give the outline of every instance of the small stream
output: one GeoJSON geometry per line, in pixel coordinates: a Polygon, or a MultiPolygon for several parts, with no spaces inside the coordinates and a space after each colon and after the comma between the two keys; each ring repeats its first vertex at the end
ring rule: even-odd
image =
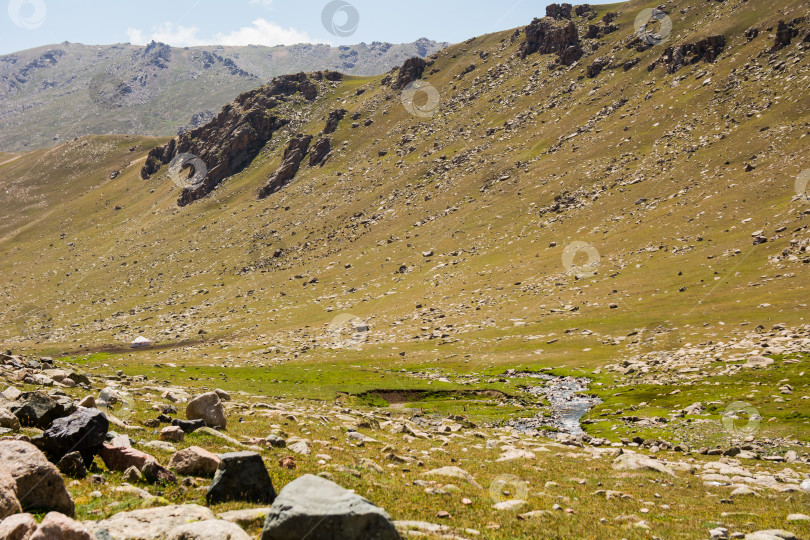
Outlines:
{"type": "Polygon", "coordinates": [[[546,384],[535,386],[528,386],[525,391],[534,396],[544,396],[550,403],[552,411],[550,418],[539,412],[535,417],[511,420],[510,425],[521,431],[525,430],[540,429],[544,426],[554,426],[562,432],[574,435],[584,434],[580,424],[580,419],[595,405],[601,401],[597,398],[585,395],[590,381],[586,378],[562,377],[545,374],[527,373],[522,373],[517,376],[544,380],[546,384]]]}

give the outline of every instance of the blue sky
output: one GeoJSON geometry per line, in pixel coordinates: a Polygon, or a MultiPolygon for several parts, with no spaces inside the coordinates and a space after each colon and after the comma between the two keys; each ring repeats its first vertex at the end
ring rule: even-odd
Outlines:
{"type": "Polygon", "coordinates": [[[202,0],[1,0],[7,4],[6,13],[0,12],[0,54],[66,41],[90,44],[132,43],[143,44],[154,39],[178,46],[209,44],[243,45],[248,43],[267,45],[313,42],[337,45],[376,41],[409,42],[422,37],[443,41],[458,42],[473,36],[528,24],[533,16],[543,16],[548,1],[524,0],[481,1],[441,0],[411,0],[400,2],[380,0],[336,0],[338,4],[325,0],[236,0],[228,1],[202,0]],[[334,15],[323,22],[323,14],[328,5],[334,15]]]}

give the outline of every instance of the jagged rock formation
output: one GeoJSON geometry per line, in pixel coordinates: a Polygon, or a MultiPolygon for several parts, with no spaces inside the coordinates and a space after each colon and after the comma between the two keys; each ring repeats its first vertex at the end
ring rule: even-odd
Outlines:
{"type": "Polygon", "coordinates": [[[331,151],[331,145],[332,139],[329,137],[323,137],[316,142],[312,147],[310,151],[310,156],[309,163],[310,167],[321,166],[325,163],[328,158],[331,151]]]}
{"type": "Polygon", "coordinates": [[[400,90],[404,88],[413,81],[421,78],[428,64],[424,59],[417,57],[409,58],[399,69],[396,79],[390,87],[394,90],[400,90]]]}
{"type": "Polygon", "coordinates": [[[298,135],[290,140],[285,150],[281,166],[271,175],[266,184],[259,192],[259,199],[262,199],[277,191],[293,178],[297,172],[303,159],[306,154],[312,139],[312,135],[298,135]]]}
{"type": "Polygon", "coordinates": [[[552,3],[546,7],[546,17],[550,17],[556,20],[570,20],[573,6],[567,3],[559,4],[552,3]]]}
{"type": "MultiPolygon", "coordinates": [[[[792,39],[800,34],[799,26],[805,22],[807,18],[800,17],[793,20],[789,23],[779,19],[774,40],[774,44],[770,50],[774,52],[778,51],[787,46],[791,43],[792,39]]],[[[808,32],[802,41],[806,42],[810,42],[810,32],[808,32]]]]}
{"type": "Polygon", "coordinates": [[[347,113],[346,109],[337,109],[329,113],[327,121],[323,131],[324,134],[329,134],[334,132],[337,128],[339,122],[347,113]]]}
{"type": "Polygon", "coordinates": [[[225,178],[236,173],[249,164],[277,130],[289,123],[289,119],[273,111],[280,103],[298,92],[308,100],[314,100],[318,93],[317,81],[326,80],[331,81],[340,80],[341,74],[334,72],[316,72],[309,77],[303,73],[275,78],[269,85],[241,95],[232,103],[225,106],[215,119],[202,127],[185,132],[162,147],[154,148],[149,154],[141,172],[142,178],[147,179],[180,153],[191,153],[202,159],[209,172],[201,184],[184,189],[178,201],[179,206],[184,206],[207,195],[225,178]]]}
{"type": "Polygon", "coordinates": [[[519,51],[519,56],[524,59],[529,55],[534,53],[547,54],[556,53],[560,64],[568,66],[574,63],[583,55],[577,30],[575,24],[571,22],[564,26],[558,26],[547,18],[541,19],[536,18],[526,28],[526,37],[519,51]]]}
{"type": "Polygon", "coordinates": [[[721,35],[716,36],[711,36],[693,43],[685,44],[675,47],[668,47],[658,61],[652,64],[649,68],[651,71],[658,63],[663,65],[667,68],[667,73],[672,74],[685,65],[695,64],[701,61],[708,62],[714,62],[725,46],[725,37],[721,35]]]}

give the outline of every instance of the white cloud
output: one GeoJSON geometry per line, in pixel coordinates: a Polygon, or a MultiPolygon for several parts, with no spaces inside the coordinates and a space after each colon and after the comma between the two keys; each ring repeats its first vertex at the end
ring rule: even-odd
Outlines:
{"type": "MultiPolygon", "coordinates": [[[[200,37],[198,27],[194,26],[188,27],[167,22],[152,28],[151,34],[135,28],[127,28],[127,34],[130,42],[137,45],[143,45],[153,40],[175,46],[226,45],[246,45],[250,44],[272,46],[315,42],[309,35],[294,28],[284,28],[274,22],[259,18],[252,22],[250,26],[245,26],[229,33],[218,33],[209,38],[200,37]]],[[[258,2],[269,4],[270,0],[254,0],[258,2]]]]}

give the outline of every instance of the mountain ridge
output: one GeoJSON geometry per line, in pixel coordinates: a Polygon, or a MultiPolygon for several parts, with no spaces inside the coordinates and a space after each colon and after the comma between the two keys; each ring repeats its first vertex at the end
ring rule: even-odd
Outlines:
{"type": "Polygon", "coordinates": [[[43,46],[0,56],[0,100],[4,105],[0,113],[0,149],[17,152],[27,147],[53,146],[58,135],[62,140],[88,134],[133,133],[171,136],[188,123],[191,128],[212,117],[212,112],[241,93],[268,82],[275,76],[303,71],[335,70],[358,75],[374,75],[384,73],[410,57],[427,55],[447,45],[422,38],[406,45],[377,42],[345,46],[314,44],[269,47],[261,46],[218,46],[174,47],[154,41],[144,47],[126,44],[96,45],[65,43],[43,46]]]}

